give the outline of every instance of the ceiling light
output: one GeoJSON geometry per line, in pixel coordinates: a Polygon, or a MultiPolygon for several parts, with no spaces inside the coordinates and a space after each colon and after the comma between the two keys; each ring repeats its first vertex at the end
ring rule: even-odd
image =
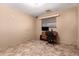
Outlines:
{"type": "Polygon", "coordinates": [[[39,7],[44,5],[46,3],[26,3],[26,5],[33,7],[39,7]]]}

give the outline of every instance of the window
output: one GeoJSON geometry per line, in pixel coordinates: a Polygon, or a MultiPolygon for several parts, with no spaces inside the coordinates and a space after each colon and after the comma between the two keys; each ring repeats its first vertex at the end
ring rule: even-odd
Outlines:
{"type": "Polygon", "coordinates": [[[42,27],[47,27],[52,28],[56,28],[56,17],[50,17],[52,18],[48,18],[42,19],[42,27]]]}

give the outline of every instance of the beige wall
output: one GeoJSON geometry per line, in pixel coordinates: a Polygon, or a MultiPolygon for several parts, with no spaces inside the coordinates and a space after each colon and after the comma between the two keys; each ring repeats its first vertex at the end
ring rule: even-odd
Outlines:
{"type": "Polygon", "coordinates": [[[38,22],[37,25],[37,37],[38,39],[41,32],[40,28],[41,24],[41,20],[40,19],[48,17],[54,17],[55,14],[57,17],[57,21],[56,19],[57,23],[56,25],[57,27],[56,31],[57,30],[58,31],[60,39],[60,42],[65,44],[69,44],[78,45],[76,44],[77,40],[77,23],[76,25],[77,21],[77,8],[75,8],[77,7],[65,10],[60,11],[55,13],[54,11],[54,13],[50,13],[45,15],[46,14],[39,16],[39,17],[37,21],[38,22]]]}
{"type": "Polygon", "coordinates": [[[41,32],[42,34],[41,28],[42,24],[40,19],[36,19],[36,39],[39,40],[40,38],[41,32]]]}
{"type": "Polygon", "coordinates": [[[78,30],[77,35],[77,39],[78,37],[77,41],[77,45],[79,48],[79,6],[77,9],[77,14],[78,12],[77,17],[78,17],[77,20],[78,18],[77,23],[77,28],[78,26],[77,30],[78,28],[77,32],[78,30]]]}
{"type": "Polygon", "coordinates": [[[76,13],[77,13],[77,9],[76,8],[72,8],[67,10],[61,11],[60,10],[60,15],[61,16],[57,17],[57,28],[59,35],[61,44],[62,43],[67,44],[71,44],[76,45],[77,35],[77,24],[76,23],[77,19],[75,18],[77,18],[76,13]]]}
{"type": "Polygon", "coordinates": [[[22,11],[15,10],[9,7],[4,5],[0,5],[0,48],[3,47],[1,48],[8,47],[9,47],[17,44],[21,42],[34,39],[35,35],[35,31],[34,33],[35,29],[34,27],[35,25],[35,24],[32,16],[30,16],[21,12],[22,11]]]}

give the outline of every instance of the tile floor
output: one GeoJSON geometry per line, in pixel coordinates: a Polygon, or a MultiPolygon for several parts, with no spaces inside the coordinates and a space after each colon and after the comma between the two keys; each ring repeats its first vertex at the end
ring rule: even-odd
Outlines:
{"type": "Polygon", "coordinates": [[[27,41],[26,43],[22,43],[16,46],[17,47],[12,47],[7,49],[3,51],[4,50],[0,50],[0,56],[79,56],[79,50],[77,49],[75,49],[75,47],[71,45],[66,45],[62,44],[53,46],[52,44],[47,44],[47,42],[46,41],[36,40],[38,41],[34,40],[36,41],[33,40],[31,41],[27,41]]]}

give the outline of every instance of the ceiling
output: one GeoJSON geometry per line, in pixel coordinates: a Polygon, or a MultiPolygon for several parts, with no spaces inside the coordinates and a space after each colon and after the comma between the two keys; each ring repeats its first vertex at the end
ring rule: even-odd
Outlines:
{"type": "Polygon", "coordinates": [[[13,8],[23,11],[25,13],[27,13],[33,16],[38,16],[42,14],[46,13],[46,10],[57,11],[57,10],[61,10],[74,7],[79,5],[78,3],[46,3],[42,5],[38,6],[34,6],[30,5],[27,3],[11,3],[13,4],[9,3],[11,4],[7,4],[13,8]]]}

